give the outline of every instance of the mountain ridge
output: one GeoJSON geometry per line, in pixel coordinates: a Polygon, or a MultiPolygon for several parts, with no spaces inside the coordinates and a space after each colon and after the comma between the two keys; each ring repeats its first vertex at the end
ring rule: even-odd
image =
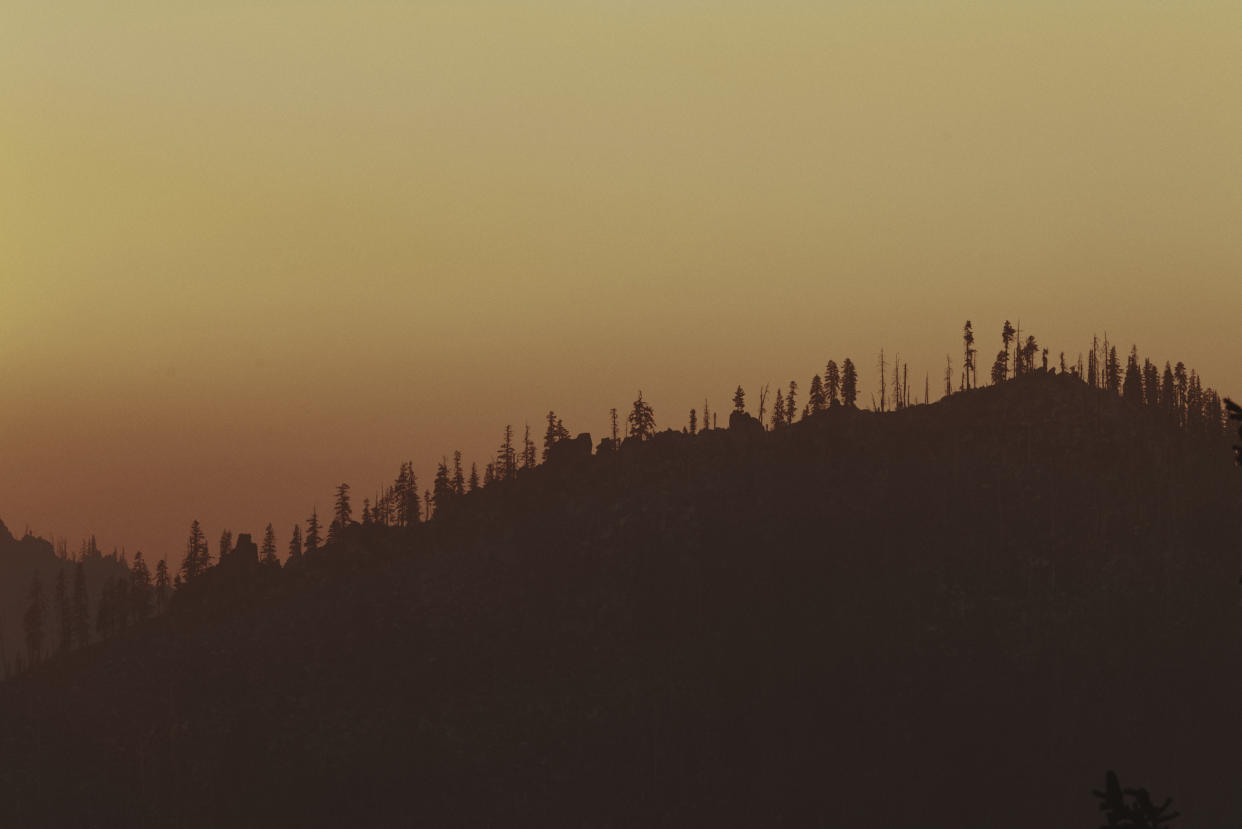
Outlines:
{"type": "Polygon", "coordinates": [[[718,430],[696,437],[667,432],[609,455],[547,468],[466,497],[460,510],[376,546],[380,531],[352,527],[321,560],[250,596],[187,598],[174,613],[0,688],[0,811],[27,822],[49,813],[69,823],[122,817],[132,825],[209,825],[214,822],[326,825],[349,818],[374,822],[656,824],[822,822],[879,826],[928,819],[927,803],[937,803],[932,825],[995,825],[998,809],[1016,826],[1044,826],[1093,809],[1089,790],[1107,767],[1171,794],[1187,819],[1209,823],[1242,815],[1227,781],[1239,770],[1224,738],[1240,725],[1230,706],[1242,684],[1236,645],[1238,537],[1242,503],[1226,440],[1190,434],[1069,378],[1031,377],[889,414],[834,410],[774,432],[718,430]],[[68,802],[47,779],[63,777],[77,786],[68,802]],[[1034,788],[1043,800],[1015,803],[1015,788],[1034,788]]]}

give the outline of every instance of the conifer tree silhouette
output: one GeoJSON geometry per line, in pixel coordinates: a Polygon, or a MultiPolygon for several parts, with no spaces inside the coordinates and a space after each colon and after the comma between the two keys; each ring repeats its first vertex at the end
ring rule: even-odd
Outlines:
{"type": "Polygon", "coordinates": [[[129,595],[132,616],[135,621],[140,621],[150,616],[152,605],[152,591],[151,574],[141,551],[136,551],[130,571],[129,595]]]}
{"type": "Polygon", "coordinates": [[[371,510],[372,522],[385,527],[391,526],[394,519],[395,505],[395,495],[391,487],[381,486],[377,491],[371,510]]]}
{"type": "Polygon", "coordinates": [[[966,320],[963,331],[964,351],[964,364],[963,385],[966,390],[970,389],[974,385],[972,381],[974,371],[975,363],[974,359],[976,350],[973,346],[974,338],[971,321],[966,320]]]}
{"type": "Polygon", "coordinates": [[[433,481],[433,493],[432,497],[437,513],[443,514],[448,508],[449,503],[455,494],[449,475],[447,465],[447,459],[443,459],[437,465],[437,467],[433,481]]]}
{"type": "Polygon", "coordinates": [[[547,415],[547,429],[545,433],[541,461],[547,461],[551,448],[556,443],[569,437],[569,432],[559,417],[550,409],[547,415]]]}
{"type": "Polygon", "coordinates": [[[168,593],[170,586],[167,562],[165,558],[161,558],[156,564],[154,583],[154,599],[155,611],[157,615],[161,615],[165,612],[168,593]]]}
{"type": "Polygon", "coordinates": [[[291,533],[286,562],[297,562],[301,560],[303,556],[303,540],[300,525],[294,524],[291,533]]]}
{"type": "Polygon", "coordinates": [[[471,470],[468,482],[468,492],[474,492],[480,488],[480,479],[477,467],[477,463],[472,463],[471,470]]]}
{"type": "Polygon", "coordinates": [[[1159,405],[1160,391],[1160,377],[1158,367],[1149,359],[1145,358],[1142,373],[1143,399],[1146,406],[1154,408],[1159,405]]]}
{"type": "MultiPolygon", "coordinates": [[[[498,452],[496,464],[496,476],[498,480],[507,480],[512,478],[517,468],[517,456],[513,441],[513,431],[511,425],[506,425],[503,440],[498,452]]],[[[427,502],[431,503],[428,494],[427,502]]]]}
{"type": "Polygon", "coordinates": [[[1209,388],[1205,393],[1204,416],[1207,433],[1214,436],[1222,433],[1226,426],[1226,420],[1221,399],[1214,389],[1209,388]]]}
{"type": "Polygon", "coordinates": [[[1111,346],[1107,352],[1105,370],[1105,380],[1106,390],[1115,395],[1120,395],[1121,391],[1121,380],[1122,376],[1118,357],[1115,346],[1111,346]]]}
{"type": "Polygon", "coordinates": [[[789,385],[788,392],[785,403],[785,423],[791,424],[795,421],[796,407],[795,398],[798,386],[796,380],[791,380],[789,385]]]}
{"type": "Polygon", "coordinates": [[[1176,383],[1171,365],[1167,360],[1161,380],[1159,397],[1161,409],[1170,417],[1175,417],[1178,411],[1176,383]]]}
{"type": "Polygon", "coordinates": [[[1193,431],[1202,431],[1204,423],[1203,418],[1204,394],[1201,381],[1195,370],[1190,370],[1187,390],[1187,404],[1186,427],[1193,431]]]}
{"type": "Polygon", "coordinates": [[[304,550],[306,554],[312,555],[318,551],[323,540],[320,534],[321,528],[317,513],[317,507],[313,508],[311,516],[307,520],[307,528],[304,543],[304,550]]]}
{"type": "Polygon", "coordinates": [[[537,458],[536,445],[532,442],[529,424],[525,424],[525,429],[522,454],[521,459],[523,469],[531,469],[537,464],[537,458]]]}
{"type": "Polygon", "coordinates": [[[262,543],[260,550],[260,560],[263,565],[267,567],[279,567],[279,561],[276,554],[277,547],[274,529],[270,522],[266,526],[262,543]]]}
{"type": "Polygon", "coordinates": [[[741,385],[739,385],[736,390],[733,399],[734,411],[741,412],[745,412],[745,393],[741,385]]]}
{"type": "MultiPolygon", "coordinates": [[[[1003,326],[1002,335],[1004,362],[1001,381],[1007,379],[1009,369],[1010,349],[1011,343],[1015,342],[1016,331],[1009,320],[1006,319],[1003,326]]],[[[998,354],[998,360],[1000,359],[998,354]]]]}
{"type": "Polygon", "coordinates": [[[336,494],[334,508],[334,517],[335,521],[342,529],[348,526],[352,520],[352,512],[350,496],[350,485],[347,483],[341,483],[336,489],[336,494]]]}
{"type": "Polygon", "coordinates": [[[192,521],[189,536],[187,540],[185,556],[181,566],[181,574],[183,583],[188,583],[194,580],[205,570],[209,563],[206,538],[197,519],[192,521]]]}
{"type": "Polygon", "coordinates": [[[1174,367],[1173,372],[1176,405],[1175,410],[1178,421],[1182,426],[1186,424],[1189,381],[1186,365],[1179,360],[1174,367]]]}
{"type": "Polygon", "coordinates": [[[809,409],[812,414],[824,411],[827,407],[827,399],[822,380],[819,374],[813,376],[808,393],[808,401],[809,409]]]}
{"type": "Polygon", "coordinates": [[[694,436],[697,432],[697,419],[696,410],[692,408],[690,411],[689,416],[688,433],[694,436]]]}
{"type": "Polygon", "coordinates": [[[419,523],[420,517],[418,482],[414,470],[412,461],[407,461],[407,476],[404,490],[400,497],[404,504],[404,510],[406,522],[403,526],[409,526],[419,523]]]}
{"type": "Polygon", "coordinates": [[[1091,350],[1088,355],[1087,377],[1088,384],[1093,388],[1099,387],[1099,363],[1097,355],[1099,346],[1097,337],[1093,335],[1091,350]]]}
{"type": "Polygon", "coordinates": [[[998,385],[1007,379],[1009,355],[1005,349],[998,352],[991,370],[991,381],[993,385],[998,385]]]}
{"type": "Polygon", "coordinates": [[[829,408],[833,408],[840,405],[841,381],[840,369],[834,360],[829,360],[826,366],[825,379],[825,393],[829,408]]]}
{"type": "Polygon", "coordinates": [[[397,526],[406,527],[417,522],[418,508],[417,480],[414,474],[412,461],[406,461],[401,466],[398,476],[393,485],[390,498],[384,498],[384,522],[386,525],[390,505],[395,515],[397,526]]]}
{"type": "Polygon", "coordinates": [[[856,408],[857,392],[857,373],[851,358],[846,358],[843,364],[841,380],[841,393],[844,406],[851,408],[856,408]]]}
{"type": "Polygon", "coordinates": [[[1035,371],[1035,356],[1040,351],[1034,336],[1028,335],[1026,340],[1019,350],[1021,354],[1022,373],[1027,374],[1031,373],[1035,371]]]}
{"type": "Polygon", "coordinates": [[[225,529],[222,533],[219,541],[218,556],[217,561],[222,562],[227,558],[232,549],[232,534],[231,530],[225,529]]]}
{"type": "Polygon", "coordinates": [[[627,420],[631,435],[641,440],[648,440],[654,433],[656,424],[652,407],[643,400],[641,389],[635,402],[627,420]]]}
{"type": "Polygon", "coordinates": [[[462,461],[462,452],[455,449],[453,459],[453,468],[452,487],[455,495],[461,495],[465,494],[466,488],[466,483],[462,461]]]}

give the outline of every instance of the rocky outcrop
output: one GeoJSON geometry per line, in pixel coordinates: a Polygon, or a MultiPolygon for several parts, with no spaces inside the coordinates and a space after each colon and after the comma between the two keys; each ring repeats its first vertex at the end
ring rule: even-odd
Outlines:
{"type": "Polygon", "coordinates": [[[759,420],[744,411],[734,411],[730,413],[729,422],[729,429],[731,433],[747,436],[756,436],[761,435],[764,431],[763,427],[759,420]]]}
{"type": "Polygon", "coordinates": [[[551,446],[548,454],[547,463],[551,466],[562,466],[581,462],[590,458],[592,451],[592,442],[590,433],[581,433],[575,438],[561,440],[551,446]]]}

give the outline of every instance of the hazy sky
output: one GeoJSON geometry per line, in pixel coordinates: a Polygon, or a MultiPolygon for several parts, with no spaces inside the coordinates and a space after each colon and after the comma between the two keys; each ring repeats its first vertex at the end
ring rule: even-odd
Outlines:
{"type": "Polygon", "coordinates": [[[272,520],[283,552],[291,526],[348,480],[358,502],[410,458],[427,486],[436,459],[458,447],[483,467],[508,422],[541,434],[550,407],[575,431],[605,432],[609,407],[627,408],[641,387],[661,426],[683,426],[691,406],[725,409],[735,385],[807,383],[829,358],[854,357],[869,401],[880,347],[909,359],[912,385],[940,387],[946,351],[959,367],[961,323],[975,320],[984,375],[1006,317],[1073,359],[1097,331],[1160,361],[1182,359],[1225,393],[1242,394],[1242,8],[1236,0],[976,0],[505,2],[286,3],[7,0],[0,9],[0,516],[16,530],[53,533],[180,558],[189,521],[257,534],[272,520]]]}

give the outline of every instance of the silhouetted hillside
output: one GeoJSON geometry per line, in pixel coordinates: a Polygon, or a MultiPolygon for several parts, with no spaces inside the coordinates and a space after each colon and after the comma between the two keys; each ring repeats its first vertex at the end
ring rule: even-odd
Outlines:
{"type": "Polygon", "coordinates": [[[1100,819],[1091,792],[1108,769],[1175,798],[1185,828],[1242,822],[1238,543],[1242,535],[1242,478],[1230,464],[1229,440],[1178,430],[1164,417],[1067,377],[1038,374],[885,415],[838,407],[769,433],[738,417],[733,428],[692,435],[668,432],[597,454],[563,450],[543,465],[457,499],[431,522],[406,529],[351,524],[324,551],[275,576],[245,563],[219,570],[179,596],[173,613],[0,686],[0,824],[85,826],[758,825],[1013,827],[1091,826],[1100,819]]]}
{"type": "MultiPolygon", "coordinates": [[[[43,630],[45,653],[51,654],[57,651],[60,631],[60,620],[55,601],[57,576],[64,573],[67,598],[72,599],[75,562],[59,557],[50,542],[28,533],[19,539],[14,537],[4,523],[0,520],[0,679],[26,657],[25,616],[30,606],[32,584],[37,573],[44,601],[43,630]]],[[[128,576],[125,565],[91,548],[80,557],[90,606],[93,607],[107,579],[128,576]]]]}

